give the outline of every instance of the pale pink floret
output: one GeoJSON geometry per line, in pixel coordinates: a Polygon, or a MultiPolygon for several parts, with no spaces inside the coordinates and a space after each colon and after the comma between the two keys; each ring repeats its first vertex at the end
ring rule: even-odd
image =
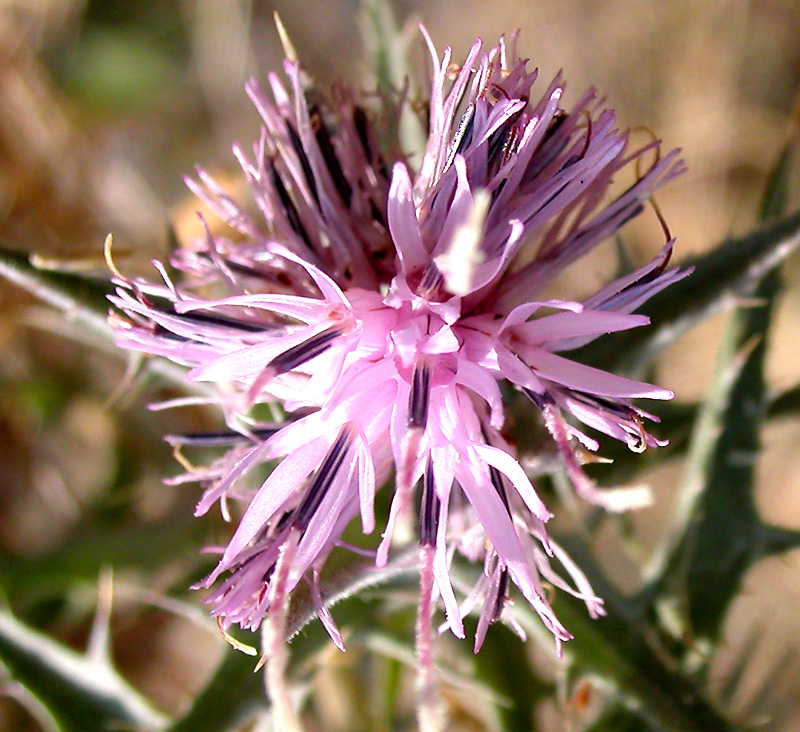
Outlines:
{"type": "Polygon", "coordinates": [[[394,475],[395,488],[383,535],[373,545],[378,565],[388,562],[398,525],[416,510],[424,581],[430,592],[420,607],[440,597],[451,632],[464,636],[463,616],[482,601],[476,647],[503,612],[510,579],[560,642],[571,638],[547,602],[543,581],[582,598],[593,617],[604,611],[579,568],[547,536],[545,525],[551,516],[502,432],[505,414],[500,384],[505,381],[527,394],[559,448],[567,473],[579,495],[615,511],[618,506],[584,474],[577,448],[598,449],[598,442],[567,418],[621,440],[637,450],[662,444],[642,428],[647,416],[631,399],[671,399],[671,392],[578,363],[563,354],[607,333],[645,326],[648,320],[633,310],[686,273],[667,269],[672,242],[651,262],[580,302],[539,299],[551,280],[638,213],[653,191],[683,170],[675,151],[660,159],[655,143],[630,152],[627,133],[616,129],[613,111],[601,109],[591,90],[569,111],[561,107],[563,80],[556,77],[537,102],[531,95],[535,76],[504,42],[485,52],[477,41],[454,79],[449,81],[450,50],[439,60],[427,37],[434,65],[427,146],[419,171],[410,169],[396,140],[379,147],[374,125],[352,91],[336,89],[330,111],[307,101],[298,63],[286,61],[287,85],[270,75],[271,98],[253,81],[247,86],[264,122],[252,159],[236,148],[263,222],[252,219],[202,170],[189,186],[245,240],[211,236],[176,255],[174,265],[190,277],[189,284],[174,285],[162,267],[163,285],[121,281],[113,303],[129,317],[116,319],[120,346],[168,358],[189,368],[188,379],[216,386],[232,434],[194,441],[229,439],[232,449],[209,466],[189,474],[207,485],[197,513],[233,499],[249,505],[205,588],[224,578],[208,598],[223,624],[256,628],[269,613],[274,569],[284,547],[289,561],[280,596],[307,578],[322,620],[338,645],[342,642],[320,590],[320,571],[347,525],[358,516],[365,535],[376,529],[375,492],[394,475]],[[458,599],[449,572],[456,551],[485,561],[483,576],[466,598],[458,599]],[[641,176],[616,198],[606,201],[612,177],[648,156],[655,158],[641,176]],[[252,405],[278,401],[289,415],[283,422],[260,424],[247,415],[252,405]],[[260,487],[246,486],[254,467],[276,463],[260,487]],[[551,564],[561,565],[572,585],[551,564]]]}

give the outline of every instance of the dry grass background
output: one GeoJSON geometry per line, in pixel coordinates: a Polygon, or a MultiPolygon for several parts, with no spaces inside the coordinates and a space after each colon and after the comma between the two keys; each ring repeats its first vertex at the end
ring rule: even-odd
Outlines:
{"type": "MultiPolygon", "coordinates": [[[[365,76],[355,0],[268,3],[255,0],[0,0],[0,244],[96,270],[104,234],[113,231],[119,251],[141,260],[165,250],[170,222],[180,231],[194,210],[180,179],[198,161],[222,176],[235,175],[228,144],[254,139],[257,120],[241,88],[246,77],[279,67],[281,55],[271,13],[278,9],[310,73],[322,81],[357,81],[365,76]]],[[[678,256],[696,253],[753,226],[765,178],[783,142],[800,77],[800,2],[796,0],[536,0],[531,2],[459,0],[397,0],[397,17],[420,17],[438,45],[451,44],[458,59],[477,35],[489,41],[521,27],[520,47],[547,79],[563,67],[573,98],[592,83],[605,93],[624,125],[643,125],[683,151],[690,171],[659,195],[659,203],[678,242],[678,256]]],[[[159,486],[156,467],[167,455],[150,453],[172,416],[151,420],[139,403],[121,412],[131,424],[120,428],[121,407],[107,402],[123,375],[120,361],[58,335],[64,325],[15,289],[0,289],[0,448],[4,457],[0,478],[0,553],[29,558],[53,546],[74,527],[120,467],[111,456],[126,443],[140,466],[124,490],[143,520],[188,516],[194,496],[159,486]]],[[[786,647],[800,648],[800,556],[795,554],[757,566],[747,578],[745,592],[731,612],[727,646],[718,660],[716,682],[722,689],[732,658],[753,633],[759,634],[746,684],[737,689],[733,706],[750,719],[777,703],[800,708],[800,650],[784,658],[786,647]],[[777,662],[785,665],[780,683],[760,684],[777,662]]],[[[168,708],[179,708],[189,697],[216,646],[201,635],[163,616],[155,628],[132,614],[120,629],[117,652],[132,678],[168,708]],[[137,652],[144,632],[161,660],[137,652]]],[[[779,524],[800,528],[800,428],[794,419],[767,428],[759,497],[764,514],[779,524]]],[[[710,378],[722,316],[702,326],[666,355],[659,379],[686,400],[701,397],[710,378]]],[[[796,259],[785,268],[786,288],[769,359],[770,384],[779,390],[800,382],[800,270],[796,259]]],[[[656,531],[669,511],[669,488],[680,468],[669,464],[652,477],[659,488],[659,503],[640,517],[642,531],[656,531]]],[[[639,260],[662,245],[654,222],[634,230],[626,240],[639,260]]],[[[800,728],[800,716],[788,714],[765,728],[790,732],[800,728]]],[[[0,729],[24,723],[18,712],[1,711],[0,729]]],[[[793,205],[800,203],[800,175],[794,174],[793,205]]],[[[170,587],[170,573],[165,570],[156,589],[170,587]]]]}

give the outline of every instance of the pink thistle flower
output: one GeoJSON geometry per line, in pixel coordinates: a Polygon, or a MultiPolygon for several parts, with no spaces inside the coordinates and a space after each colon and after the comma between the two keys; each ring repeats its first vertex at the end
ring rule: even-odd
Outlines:
{"type": "MultiPolygon", "coordinates": [[[[393,140],[379,148],[375,119],[350,89],[334,88],[328,108],[310,100],[298,63],[285,61],[286,83],[270,74],[268,94],[254,80],[246,87],[264,122],[251,157],[235,147],[260,215],[253,219],[202,170],[189,187],[240,235],[236,240],[213,236],[176,255],[172,264],[185,275],[175,284],[160,265],[164,285],[119,279],[114,303],[127,317],[115,317],[119,346],[161,356],[188,367],[188,380],[212,383],[232,433],[172,439],[230,446],[229,453],[177,480],[198,479],[207,486],[196,513],[203,514],[217,502],[243,501],[247,507],[214,572],[202,583],[220,622],[255,629],[303,578],[308,579],[322,619],[337,644],[342,641],[321,596],[319,573],[346,526],[357,517],[366,535],[375,530],[375,491],[394,475],[394,493],[385,529],[375,552],[377,565],[386,564],[398,526],[416,513],[423,578],[419,623],[428,629],[434,600],[441,600],[450,630],[463,638],[463,616],[482,602],[475,649],[504,609],[510,582],[517,586],[558,642],[571,639],[545,598],[544,581],[582,598],[593,617],[604,611],[582,572],[545,532],[551,515],[503,434],[502,381],[522,390],[541,412],[578,494],[603,506],[619,509],[581,470],[581,451],[599,448],[584,426],[626,442],[634,451],[663,444],[646,432],[635,398],[670,399],[671,392],[578,363],[563,354],[604,334],[646,325],[648,318],[632,313],[643,302],[687,273],[668,268],[671,240],[653,261],[580,302],[546,299],[543,293],[553,279],[640,212],[651,193],[683,170],[676,150],[660,158],[656,142],[634,150],[592,90],[564,110],[560,75],[534,96],[535,73],[503,41],[486,52],[478,41],[452,78],[449,48],[440,60],[426,35],[434,67],[428,112],[430,130],[421,166],[413,171],[393,140]],[[458,599],[448,573],[455,551],[485,562],[482,577],[467,598],[458,599]],[[635,163],[647,169],[620,195],[609,196],[612,178],[635,163]],[[252,419],[249,409],[261,403],[280,404],[285,417],[268,424],[252,419]],[[256,467],[268,463],[276,466],[255,491],[245,485],[256,467]]],[[[383,115],[398,111],[387,100],[383,115]]]]}

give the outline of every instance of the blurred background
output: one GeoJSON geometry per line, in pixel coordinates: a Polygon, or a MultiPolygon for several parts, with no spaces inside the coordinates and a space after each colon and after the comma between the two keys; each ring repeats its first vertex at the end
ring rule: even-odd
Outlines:
{"type": "MultiPolygon", "coordinates": [[[[246,78],[280,68],[282,54],[272,15],[278,10],[307,71],[324,85],[337,81],[361,84],[368,78],[357,0],[262,2],[255,0],[0,0],[0,247],[34,253],[44,265],[101,274],[103,238],[112,231],[119,264],[130,271],[194,232],[196,206],[181,180],[198,163],[235,188],[239,179],[229,144],[255,140],[259,121],[242,88],[246,78]]],[[[112,621],[115,657],[126,676],[161,708],[174,714],[186,706],[221,652],[218,639],[205,620],[200,596],[185,589],[202,571],[195,560],[199,547],[225,535],[223,525],[191,518],[197,488],[163,486],[161,478],[178,472],[162,434],[214,425],[212,416],[199,412],[148,413],[146,403],[175,394],[153,383],[124,389],[125,361],[10,284],[0,287],[0,577],[7,602],[27,619],[79,648],[86,642],[106,561],[116,567],[112,621]]],[[[800,76],[800,3],[796,0],[538,0],[534,2],[458,0],[396,0],[397,20],[423,19],[439,49],[448,43],[459,60],[477,35],[489,42],[520,27],[520,52],[540,68],[544,81],[563,68],[572,100],[590,85],[598,86],[625,126],[642,126],[664,140],[665,149],[681,146],[690,171],[657,196],[677,243],[678,259],[707,249],[730,235],[753,228],[766,178],[785,139],[800,76]]],[[[755,566],[729,616],[730,654],[755,633],[760,636],[748,675],[729,702],[748,721],[763,714],[768,730],[796,731],[800,662],[796,649],[800,635],[800,556],[793,554],[755,566]],[[763,681],[776,665],[784,669],[763,699],[763,681]]],[[[766,427],[759,499],[764,515],[778,524],[800,528],[800,424],[787,418],[766,427]]],[[[722,315],[702,325],[665,355],[658,380],[687,401],[700,398],[709,384],[722,315]]],[[[781,390],[800,383],[800,271],[796,257],[783,269],[786,287],[769,356],[770,385],[781,390]]],[[[638,532],[656,535],[670,509],[670,488],[681,466],[667,463],[650,475],[659,500],[636,519],[638,532]]],[[[20,690],[0,672],[0,730],[40,729],[20,690]]],[[[639,263],[660,248],[664,239],[652,220],[628,233],[626,243],[639,263]]],[[[617,563],[621,583],[635,581],[609,541],[608,565],[617,563]]],[[[324,729],[347,729],[331,701],[324,729]]],[[[800,177],[794,173],[792,208],[799,203],[800,177]]],[[[726,675],[725,649],[717,661],[720,684],[726,675]]],[[[335,673],[318,677],[322,696],[335,673]]]]}

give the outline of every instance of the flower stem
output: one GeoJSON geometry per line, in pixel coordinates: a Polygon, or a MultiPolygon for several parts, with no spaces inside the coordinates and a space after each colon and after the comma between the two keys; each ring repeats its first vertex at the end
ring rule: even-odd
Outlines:
{"type": "Polygon", "coordinates": [[[286,628],[288,600],[286,589],[289,574],[299,539],[299,532],[293,532],[281,549],[276,565],[273,580],[271,585],[270,612],[264,625],[263,643],[264,653],[259,664],[266,663],[265,682],[267,691],[272,707],[272,714],[275,727],[283,732],[305,732],[291,697],[287,676],[289,657],[286,628]]]}
{"type": "Polygon", "coordinates": [[[433,564],[435,547],[424,543],[420,548],[420,588],[416,632],[416,653],[418,665],[417,678],[417,716],[419,732],[443,732],[446,727],[446,711],[439,691],[433,657],[433,629],[432,625],[434,606],[433,600],[434,584],[433,564]]]}

